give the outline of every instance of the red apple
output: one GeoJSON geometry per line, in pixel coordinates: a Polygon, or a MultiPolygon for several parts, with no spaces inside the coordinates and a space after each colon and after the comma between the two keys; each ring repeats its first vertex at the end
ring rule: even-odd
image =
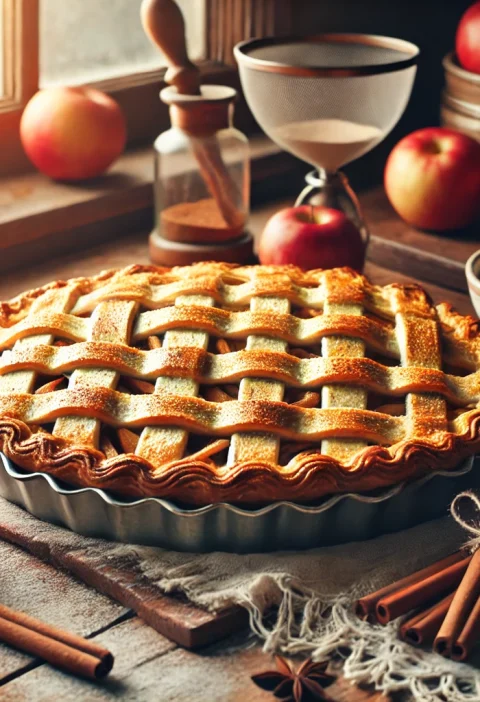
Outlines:
{"type": "Polygon", "coordinates": [[[461,66],[467,70],[475,73],[480,74],[480,2],[475,2],[463,15],[458,26],[456,34],[456,52],[457,58],[461,66]]]}
{"type": "Polygon", "coordinates": [[[260,240],[259,253],[260,262],[265,265],[286,264],[293,264],[304,269],[329,268],[349,266],[359,271],[364,267],[365,247],[360,233],[355,225],[340,211],[335,209],[303,205],[301,206],[284,209],[273,215],[267,223],[260,240]]]}
{"type": "Polygon", "coordinates": [[[393,149],[387,161],[384,182],[387,195],[392,205],[400,216],[407,222],[418,228],[443,231],[468,226],[480,215],[480,143],[465,135],[450,129],[433,127],[419,130],[402,139],[393,149]]]}
{"type": "Polygon", "coordinates": [[[23,146],[28,157],[39,170],[54,179],[70,181],[81,180],[97,176],[105,171],[124,149],[126,138],[126,127],[123,114],[118,104],[109,96],[95,89],[82,87],[74,88],[57,87],[39,91],[28,103],[22,115],[20,130],[23,146]]]}

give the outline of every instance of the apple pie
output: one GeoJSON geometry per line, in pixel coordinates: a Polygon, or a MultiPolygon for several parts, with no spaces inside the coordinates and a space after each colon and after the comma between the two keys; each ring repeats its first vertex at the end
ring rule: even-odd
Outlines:
{"type": "Polygon", "coordinates": [[[349,268],[303,272],[296,267],[237,266],[221,263],[200,263],[190,267],[164,268],[137,265],[92,277],[55,282],[0,304],[0,450],[24,470],[46,472],[71,485],[101,488],[123,496],[158,496],[191,506],[225,501],[253,505],[285,500],[310,503],[332,493],[367,491],[454,466],[480,448],[480,330],[473,318],[459,315],[446,303],[434,306],[426,293],[416,285],[377,286],[349,268]]]}

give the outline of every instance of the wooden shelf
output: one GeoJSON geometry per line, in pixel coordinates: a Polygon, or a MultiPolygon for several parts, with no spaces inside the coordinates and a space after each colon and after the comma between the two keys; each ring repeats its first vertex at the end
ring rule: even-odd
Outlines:
{"type": "MultiPolygon", "coordinates": [[[[97,243],[114,240],[126,234],[151,228],[153,224],[153,151],[151,146],[126,152],[105,176],[82,183],[72,184],[54,182],[37,172],[0,180],[0,271],[4,272],[50,259],[53,251],[59,254],[82,250],[97,243]]],[[[257,190],[265,195],[265,181],[271,191],[270,197],[281,192],[294,179],[300,182],[304,166],[264,136],[255,136],[250,139],[252,171],[252,191],[257,190]]]]}

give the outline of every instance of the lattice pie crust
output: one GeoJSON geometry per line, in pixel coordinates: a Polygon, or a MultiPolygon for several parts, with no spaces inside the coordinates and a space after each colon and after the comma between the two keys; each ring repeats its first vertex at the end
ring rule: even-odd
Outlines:
{"type": "Polygon", "coordinates": [[[0,305],[0,447],[18,466],[51,474],[71,484],[104,488],[126,496],[160,496],[196,506],[221,501],[256,504],[285,499],[309,502],[331,493],[370,490],[439,469],[451,468],[480,447],[480,334],[475,320],[456,314],[446,302],[434,307],[421,287],[400,285],[376,286],[349,269],[304,272],[294,267],[239,267],[206,262],[191,267],[171,269],[141,266],[48,285],[0,305]]]}

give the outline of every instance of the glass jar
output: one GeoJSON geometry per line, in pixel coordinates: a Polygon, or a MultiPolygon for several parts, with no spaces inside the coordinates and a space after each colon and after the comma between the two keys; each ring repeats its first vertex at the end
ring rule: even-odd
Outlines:
{"type": "Polygon", "coordinates": [[[206,85],[201,87],[201,95],[180,95],[175,88],[169,87],[161,92],[161,99],[169,105],[172,127],[155,140],[155,235],[163,240],[185,244],[205,245],[233,243],[245,238],[244,231],[249,212],[250,176],[249,149],[247,137],[232,126],[235,90],[224,86],[206,85]]]}

